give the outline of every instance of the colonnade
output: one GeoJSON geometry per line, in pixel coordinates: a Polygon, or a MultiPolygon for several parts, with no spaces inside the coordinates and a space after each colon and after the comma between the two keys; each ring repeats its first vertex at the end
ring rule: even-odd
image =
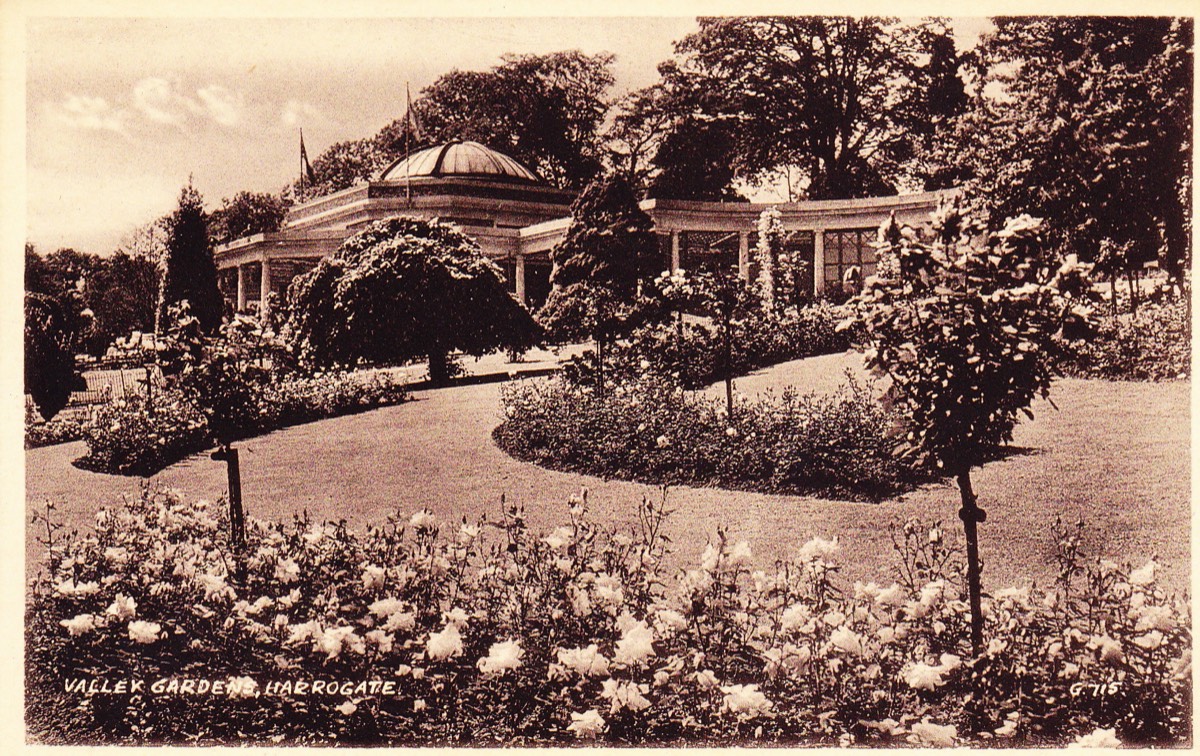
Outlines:
{"type": "Polygon", "coordinates": [[[271,288],[270,260],[265,256],[260,260],[237,265],[236,270],[237,277],[236,298],[236,311],[240,312],[245,311],[248,303],[248,291],[246,269],[252,265],[258,264],[261,270],[259,284],[259,303],[260,311],[265,307],[271,288]]]}
{"type": "MultiPolygon", "coordinates": [[[[813,291],[819,295],[824,289],[824,229],[812,229],[814,240],[814,255],[812,271],[813,279],[813,291]]],[[[738,251],[738,266],[739,276],[744,280],[748,280],[750,273],[750,231],[738,231],[739,246],[738,251]]],[[[681,235],[686,229],[670,230],[671,262],[671,268],[672,272],[680,270],[682,265],[681,235]]]]}

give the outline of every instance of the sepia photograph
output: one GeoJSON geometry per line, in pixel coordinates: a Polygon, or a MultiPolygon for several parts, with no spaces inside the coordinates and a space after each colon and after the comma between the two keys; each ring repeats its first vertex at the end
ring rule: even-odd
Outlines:
{"type": "Polygon", "coordinates": [[[803,3],[778,16],[735,7],[562,9],[429,15],[408,3],[345,16],[190,10],[179,16],[143,3],[136,14],[25,11],[5,18],[6,145],[17,155],[19,204],[5,203],[6,254],[23,245],[23,447],[6,468],[25,495],[9,555],[24,667],[11,670],[23,746],[1046,748],[1191,748],[1193,742],[1191,442],[1194,16],[1176,15],[931,15],[907,5],[846,17],[803,3]]]}

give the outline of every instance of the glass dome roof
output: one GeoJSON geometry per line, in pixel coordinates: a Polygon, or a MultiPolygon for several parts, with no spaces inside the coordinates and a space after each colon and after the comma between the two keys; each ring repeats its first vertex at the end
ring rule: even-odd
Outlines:
{"type": "Polygon", "coordinates": [[[490,149],[482,144],[471,141],[455,141],[422,150],[395,161],[381,172],[379,180],[388,181],[403,180],[407,177],[464,177],[485,178],[499,181],[540,184],[544,183],[537,175],[510,157],[490,149]]]}

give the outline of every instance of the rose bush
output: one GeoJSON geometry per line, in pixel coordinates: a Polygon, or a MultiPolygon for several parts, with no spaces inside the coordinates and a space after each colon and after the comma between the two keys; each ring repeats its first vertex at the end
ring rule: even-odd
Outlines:
{"type": "Polygon", "coordinates": [[[515,457],[556,469],[652,483],[705,485],[770,492],[811,494],[863,500],[881,500],[929,479],[929,471],[897,460],[892,454],[894,417],[873,398],[868,388],[852,380],[834,395],[785,393],[735,401],[732,418],[724,403],[680,390],[664,380],[651,376],[618,386],[601,397],[591,388],[560,379],[521,381],[501,388],[505,419],[493,434],[500,447],[515,457]]]}
{"type": "Polygon", "coordinates": [[[44,420],[32,404],[27,403],[25,414],[25,433],[24,448],[29,449],[58,444],[79,440],[83,435],[82,423],[74,414],[60,413],[48,421],[44,420]]]}
{"type": "MultiPolygon", "coordinates": [[[[171,387],[157,390],[152,396],[135,395],[93,407],[91,414],[83,423],[82,436],[87,442],[88,452],[74,463],[81,468],[107,473],[148,476],[192,454],[210,447],[214,441],[207,417],[200,407],[198,394],[171,387]]],[[[387,373],[358,374],[331,372],[307,376],[294,374],[285,378],[257,383],[249,390],[239,392],[235,438],[244,438],[291,425],[399,403],[408,398],[407,390],[387,373]]]]}
{"type": "Polygon", "coordinates": [[[672,576],[663,567],[665,501],[644,501],[630,530],[608,531],[588,517],[586,494],[571,499],[562,526],[542,535],[528,531],[519,509],[503,508],[491,520],[439,522],[429,512],[399,513],[358,535],[341,523],[249,521],[244,557],[227,549],[224,507],[149,490],[140,498],[97,513],[94,532],[56,541],[31,592],[27,618],[26,712],[30,738],[43,743],[166,743],[557,744],[596,739],[613,744],[743,744],[752,741],[814,745],[1036,746],[1080,744],[1186,745],[1191,737],[1190,611],[1158,584],[1153,560],[1137,568],[1084,557],[1076,529],[1056,530],[1060,577],[1052,587],[1021,586],[994,591],[983,603],[990,645],[979,658],[970,657],[958,550],[939,527],[910,522],[893,527],[898,572],[871,583],[840,584],[836,564],[838,540],[811,539],[769,570],[760,570],[749,545],[718,532],[692,567],[672,576]],[[145,680],[139,691],[90,691],[77,681],[145,680]],[[180,678],[220,683],[219,694],[181,692],[180,678]],[[321,692],[296,693],[295,682],[320,680],[321,692]]]}
{"type": "Polygon", "coordinates": [[[1136,315],[1127,312],[1115,317],[1097,318],[1094,331],[1089,338],[1063,343],[1064,354],[1058,365],[1065,375],[1084,378],[1099,378],[1108,380],[1161,381],[1188,379],[1191,368],[1191,324],[1186,303],[1179,298],[1160,302],[1146,302],[1139,307],[1136,315]]]}
{"type": "MultiPolygon", "coordinates": [[[[614,342],[605,354],[605,372],[616,381],[628,380],[649,372],[691,390],[698,389],[722,379],[724,370],[724,358],[717,328],[709,319],[679,315],[663,320],[652,320],[632,330],[628,337],[614,342]]],[[[852,334],[836,328],[846,318],[847,310],[823,301],[804,306],[765,311],[757,308],[744,313],[733,323],[730,359],[733,375],[743,375],[758,369],[790,360],[845,351],[851,347],[852,334]]],[[[574,358],[565,368],[564,374],[578,385],[594,385],[595,353],[590,351],[574,358]]],[[[656,288],[686,286],[686,279],[679,273],[655,281],[656,288]]]]}

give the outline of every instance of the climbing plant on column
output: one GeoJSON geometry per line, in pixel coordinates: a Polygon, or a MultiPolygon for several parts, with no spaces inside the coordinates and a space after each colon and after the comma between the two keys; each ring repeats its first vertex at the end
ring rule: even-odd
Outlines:
{"type": "Polygon", "coordinates": [[[1023,215],[1009,221],[1002,230],[985,238],[955,203],[945,203],[933,214],[933,238],[924,241],[912,228],[901,228],[893,218],[880,229],[878,270],[852,302],[855,314],[845,325],[860,323],[864,335],[866,364],[875,374],[888,377],[893,401],[909,420],[907,437],[896,451],[931,461],[959,484],[962,506],[959,512],[966,533],[973,648],[977,656],[982,650],[981,592],[977,524],[986,520],[971,484],[971,470],[987,461],[999,446],[1010,441],[1021,412],[1032,418],[1030,403],[1037,397],[1047,397],[1052,383],[1058,338],[1078,333],[1092,312],[1087,302],[1089,266],[1049,252],[1042,238],[1040,220],[1023,215]]]}

